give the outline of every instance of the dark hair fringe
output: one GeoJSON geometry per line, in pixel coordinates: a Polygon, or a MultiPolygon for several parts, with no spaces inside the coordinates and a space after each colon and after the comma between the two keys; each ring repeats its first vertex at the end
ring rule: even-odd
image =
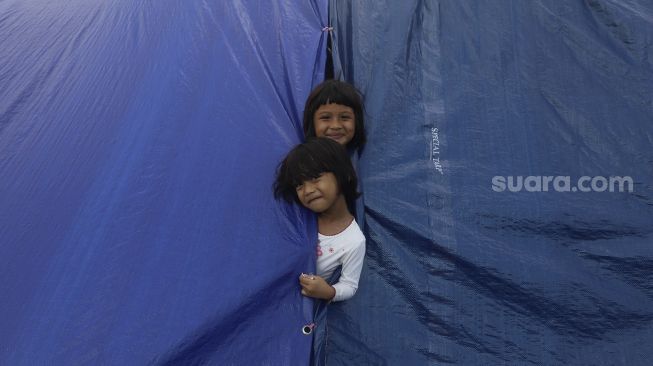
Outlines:
{"type": "Polygon", "coordinates": [[[347,152],[343,146],[328,138],[312,138],[306,142],[298,145],[290,151],[282,162],[278,165],[274,187],[274,194],[277,199],[281,198],[288,202],[295,202],[300,203],[295,189],[305,181],[317,178],[321,174],[329,172],[334,174],[338,183],[338,189],[345,197],[345,199],[350,207],[361,194],[357,191],[358,181],[357,176],[347,152]]]}
{"type": "Polygon", "coordinates": [[[333,80],[327,80],[315,87],[307,99],[304,110],[303,123],[303,130],[306,139],[316,137],[314,125],[314,116],[317,110],[320,106],[328,104],[337,104],[344,105],[353,109],[355,118],[355,127],[354,136],[351,141],[347,144],[348,148],[361,150],[366,142],[366,138],[364,118],[364,108],[362,98],[360,92],[352,85],[343,81],[333,80]]]}

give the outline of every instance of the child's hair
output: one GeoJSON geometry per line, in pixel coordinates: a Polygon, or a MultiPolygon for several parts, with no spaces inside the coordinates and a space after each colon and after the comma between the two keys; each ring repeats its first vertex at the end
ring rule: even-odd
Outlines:
{"type": "Polygon", "coordinates": [[[350,148],[359,149],[363,147],[366,141],[364,122],[364,114],[362,98],[358,90],[352,85],[348,83],[336,80],[327,80],[320,84],[312,91],[307,99],[304,110],[303,125],[304,134],[306,139],[315,137],[314,116],[320,106],[333,103],[343,105],[352,108],[354,112],[355,122],[355,129],[353,138],[346,146],[350,148]]]}
{"type": "Polygon", "coordinates": [[[314,179],[327,172],[333,173],[337,181],[339,192],[343,194],[348,204],[352,204],[359,195],[357,191],[357,176],[347,152],[343,146],[328,138],[312,138],[292,149],[278,167],[274,187],[275,198],[282,198],[286,201],[300,203],[297,194],[296,188],[308,180],[314,179]]]}

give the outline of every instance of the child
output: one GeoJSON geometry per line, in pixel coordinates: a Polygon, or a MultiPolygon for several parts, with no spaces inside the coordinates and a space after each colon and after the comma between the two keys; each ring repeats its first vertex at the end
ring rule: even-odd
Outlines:
{"type": "Polygon", "coordinates": [[[351,150],[361,150],[366,141],[362,100],[360,94],[353,85],[337,80],[327,80],[316,87],[311,93],[306,101],[303,119],[303,127],[305,138],[320,137],[330,138],[351,150]]]}
{"type": "Polygon", "coordinates": [[[327,138],[315,138],[295,147],[286,157],[279,166],[274,187],[276,197],[290,202],[294,201],[301,204],[318,215],[317,275],[301,275],[299,279],[303,295],[328,301],[341,301],[351,298],[357,290],[365,252],[365,238],[348,209],[348,204],[357,198],[357,177],[346,150],[337,143],[327,138]],[[337,283],[330,285],[327,281],[340,265],[341,269],[340,277],[337,283]]]}
{"type": "MultiPolygon", "coordinates": [[[[303,120],[303,127],[305,138],[322,137],[330,138],[346,147],[350,155],[355,170],[359,172],[358,157],[366,141],[366,136],[364,120],[364,109],[361,96],[358,90],[351,84],[336,80],[327,80],[320,84],[310,93],[305,105],[303,120]]],[[[350,203],[351,210],[360,225],[364,225],[364,207],[363,198],[350,203]]],[[[363,188],[358,186],[358,192],[363,188]]]]}

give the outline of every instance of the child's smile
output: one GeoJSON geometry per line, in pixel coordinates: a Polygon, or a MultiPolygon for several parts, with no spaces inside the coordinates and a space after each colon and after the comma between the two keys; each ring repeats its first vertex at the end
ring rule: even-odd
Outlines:
{"type": "Polygon", "coordinates": [[[353,109],[347,106],[333,103],[320,106],[315,113],[314,118],[315,133],[317,137],[327,137],[339,143],[344,146],[351,141],[355,133],[355,115],[353,109]]]}

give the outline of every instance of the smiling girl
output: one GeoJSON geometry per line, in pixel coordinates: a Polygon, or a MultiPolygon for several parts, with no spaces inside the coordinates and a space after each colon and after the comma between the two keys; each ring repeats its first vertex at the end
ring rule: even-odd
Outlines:
{"type": "Polygon", "coordinates": [[[348,83],[336,80],[328,80],[316,86],[307,99],[305,106],[303,120],[303,127],[305,138],[320,137],[329,138],[348,148],[348,150],[360,150],[364,145],[366,141],[363,106],[361,95],[354,86],[348,83]]]}

